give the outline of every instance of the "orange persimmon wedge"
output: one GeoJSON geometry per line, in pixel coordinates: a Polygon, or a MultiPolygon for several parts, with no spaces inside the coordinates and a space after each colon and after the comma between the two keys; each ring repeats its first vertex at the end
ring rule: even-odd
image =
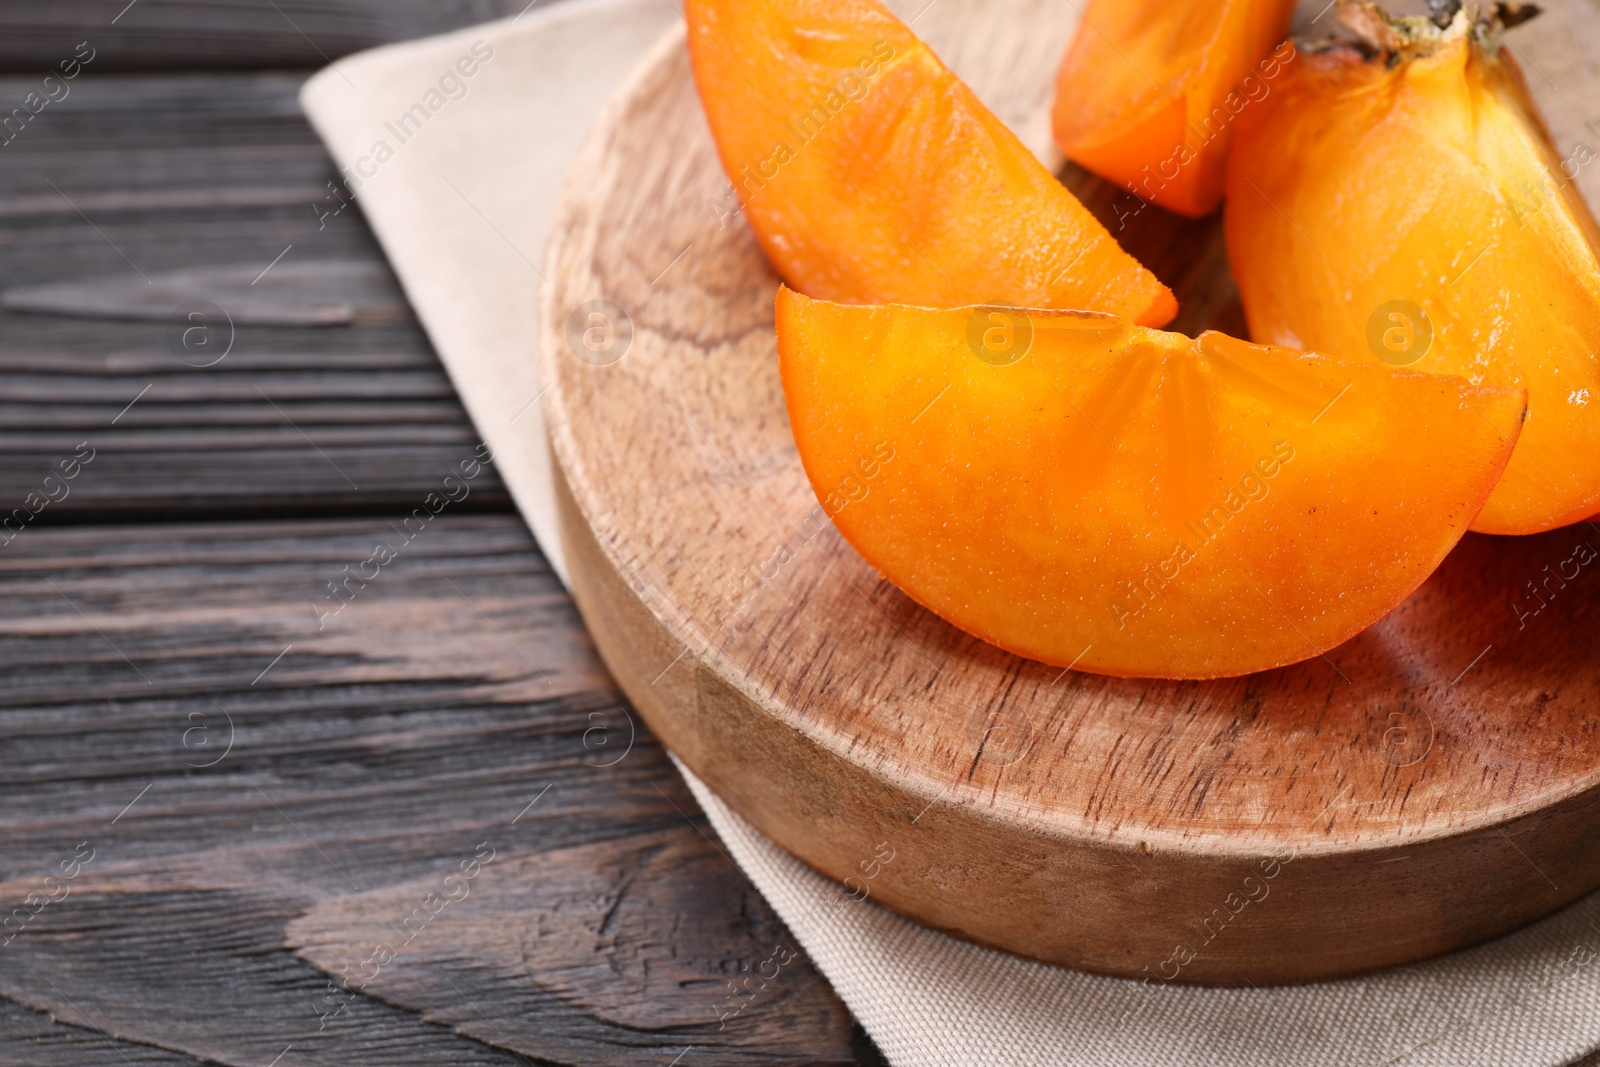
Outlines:
{"type": "Polygon", "coordinates": [[[1443,30],[1422,19],[1390,21],[1369,5],[1346,5],[1340,14],[1380,39],[1366,51],[1341,46],[1304,55],[1265,102],[1242,115],[1231,165],[1225,233],[1253,339],[1351,356],[1375,354],[1393,364],[1527,389],[1530,413],[1512,462],[1472,529],[1497,534],[1531,534],[1587,518],[1600,510],[1600,243],[1593,218],[1567,176],[1512,60],[1500,47],[1500,27],[1459,15],[1443,30]]]}
{"type": "Polygon", "coordinates": [[[794,288],[820,298],[859,303],[905,302],[947,306],[986,302],[1113,312],[1152,326],[1167,323],[1177,312],[1172,292],[1123,250],[1099,222],[908,28],[874,0],[687,0],[688,40],[696,82],[723,164],[755,234],[779,274],[794,288]]]}
{"type": "Polygon", "coordinates": [[[831,304],[780,289],[776,304],[777,341],[791,427],[807,476],[842,535],[875,567],[919,603],[975,636],[1034,660],[1110,675],[1185,678],[1234,676],[1300,661],[1339,645],[1397,606],[1434,570],[1474,518],[1507,463],[1526,408],[1522,391],[1243,342],[1217,333],[1190,337],[1139,327],[1110,315],[985,307],[948,310],[831,304]]]}
{"type": "Polygon", "coordinates": [[[1143,199],[1193,218],[1211,213],[1222,199],[1228,149],[1236,116],[1269,94],[1272,82],[1295,55],[1292,45],[1275,50],[1287,33],[1295,0],[1094,0],[1088,6],[1059,74],[1053,116],[1055,141],[1067,157],[1143,199]]]}

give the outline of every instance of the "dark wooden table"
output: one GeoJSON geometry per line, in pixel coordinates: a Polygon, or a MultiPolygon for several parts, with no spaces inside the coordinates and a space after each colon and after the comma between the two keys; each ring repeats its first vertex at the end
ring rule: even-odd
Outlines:
{"type": "Polygon", "coordinates": [[[721,851],[687,790],[598,663],[575,611],[488,466],[428,523],[401,524],[479,445],[435,356],[398,294],[357,208],[326,215],[334,172],[295,104],[309,71],[340,54],[521,10],[515,0],[3,0],[0,24],[0,629],[0,1064],[745,1064],[877,1064],[879,1056],[814,970],[795,965],[724,1026],[731,984],[790,935],[721,851]],[[232,278],[231,327],[190,300],[208,284],[232,278]]]}

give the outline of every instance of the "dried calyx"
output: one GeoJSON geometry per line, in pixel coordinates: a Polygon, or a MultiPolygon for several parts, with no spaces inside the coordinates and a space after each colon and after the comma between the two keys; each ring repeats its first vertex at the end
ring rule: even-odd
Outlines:
{"type": "Polygon", "coordinates": [[[1502,29],[1508,29],[1530,20],[1540,14],[1542,10],[1536,3],[1502,2],[1495,5],[1494,20],[1502,29]]]}
{"type": "Polygon", "coordinates": [[[1368,50],[1394,58],[1430,54],[1443,45],[1472,33],[1487,47],[1497,48],[1501,31],[1534,18],[1541,10],[1535,3],[1499,2],[1480,10],[1468,11],[1461,0],[1428,0],[1429,14],[1425,16],[1391,16],[1371,0],[1339,0],[1338,16],[1341,26],[1355,34],[1368,50]]]}

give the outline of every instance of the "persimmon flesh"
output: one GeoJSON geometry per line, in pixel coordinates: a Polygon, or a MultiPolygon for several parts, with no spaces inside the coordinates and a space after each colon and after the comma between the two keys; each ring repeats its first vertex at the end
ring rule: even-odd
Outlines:
{"type": "Polygon", "coordinates": [[[1501,51],[1498,29],[1459,14],[1450,29],[1434,29],[1419,20],[1396,20],[1393,52],[1340,47],[1302,56],[1267,100],[1242,115],[1231,165],[1226,224],[1230,256],[1254,340],[1352,356],[1374,354],[1392,363],[1528,390],[1529,418],[1507,472],[1472,528],[1491,533],[1526,535],[1575,522],[1600,511],[1600,248],[1593,217],[1565,173],[1511,57],[1501,51]]]}
{"type": "Polygon", "coordinates": [[[1289,27],[1295,0],[1092,0],[1060,69],[1053,113],[1054,139],[1067,157],[1143,199],[1192,218],[1210,214],[1222,199],[1227,158],[1235,117],[1271,92],[1271,83],[1296,54],[1292,45],[1277,49],[1289,27]]]}
{"type": "Polygon", "coordinates": [[[1172,292],[1122,249],[1102,225],[908,28],[874,0],[685,0],[689,48],[697,86],[722,162],[753,231],[779,274],[795,289],[820,298],[857,303],[903,302],[947,306],[986,302],[1113,312],[1150,325],[1166,324],[1177,312],[1172,292]]]}
{"type": "Polygon", "coordinates": [[[838,529],[865,559],[915,600],[965,631],[1025,657],[1102,674],[1178,678],[1233,676],[1293,663],[1332,649],[1397,606],[1435,569],[1482,506],[1510,455],[1526,406],[1522,391],[1243,342],[1214,332],[1192,339],[1096,313],[840,305],[779,290],[775,327],[789,418],[804,470],[838,529]]]}

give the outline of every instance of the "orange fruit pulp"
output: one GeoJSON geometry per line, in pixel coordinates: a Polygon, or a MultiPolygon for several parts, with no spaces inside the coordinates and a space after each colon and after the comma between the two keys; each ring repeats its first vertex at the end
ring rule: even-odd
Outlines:
{"type": "Polygon", "coordinates": [[[1273,51],[1287,33],[1295,0],[1094,0],[1088,6],[1059,74],[1052,120],[1056,142],[1067,157],[1139,197],[1191,218],[1210,214],[1222,199],[1227,157],[1236,116],[1270,94],[1272,83],[1296,54],[1290,44],[1273,51]]]}
{"type": "Polygon", "coordinates": [[[1112,312],[1151,326],[1169,322],[1178,308],[1170,290],[1123,250],[1096,219],[908,28],[874,0],[687,0],[688,40],[696,82],[719,153],[752,228],[778,273],[795,289],[821,298],[858,303],[905,302],[947,306],[987,302],[1112,312]]]}
{"type": "Polygon", "coordinates": [[[1353,357],[1375,354],[1390,363],[1528,390],[1529,416],[1512,461],[1472,528],[1488,533],[1530,534],[1582,520],[1600,510],[1600,237],[1545,129],[1496,25],[1470,22],[1464,12],[1445,30],[1421,20],[1388,20],[1368,4],[1345,8],[1395,47],[1366,54],[1350,46],[1310,53],[1283,75],[1273,95],[1241,116],[1230,171],[1225,233],[1253,339],[1353,357]]]}
{"type": "Polygon", "coordinates": [[[1522,391],[1249,343],[1211,332],[1196,339],[1140,327],[1105,314],[988,307],[942,310],[903,306],[852,306],[813,300],[783,288],[776,301],[777,340],[790,423],[808,478],[841,534],[876,568],[917,601],[970,634],[1032,659],[1110,675],[1191,678],[1241,675],[1303,660],[1341,644],[1394,608],[1428,576],[1467,529],[1506,465],[1526,407],[1522,391]]]}

